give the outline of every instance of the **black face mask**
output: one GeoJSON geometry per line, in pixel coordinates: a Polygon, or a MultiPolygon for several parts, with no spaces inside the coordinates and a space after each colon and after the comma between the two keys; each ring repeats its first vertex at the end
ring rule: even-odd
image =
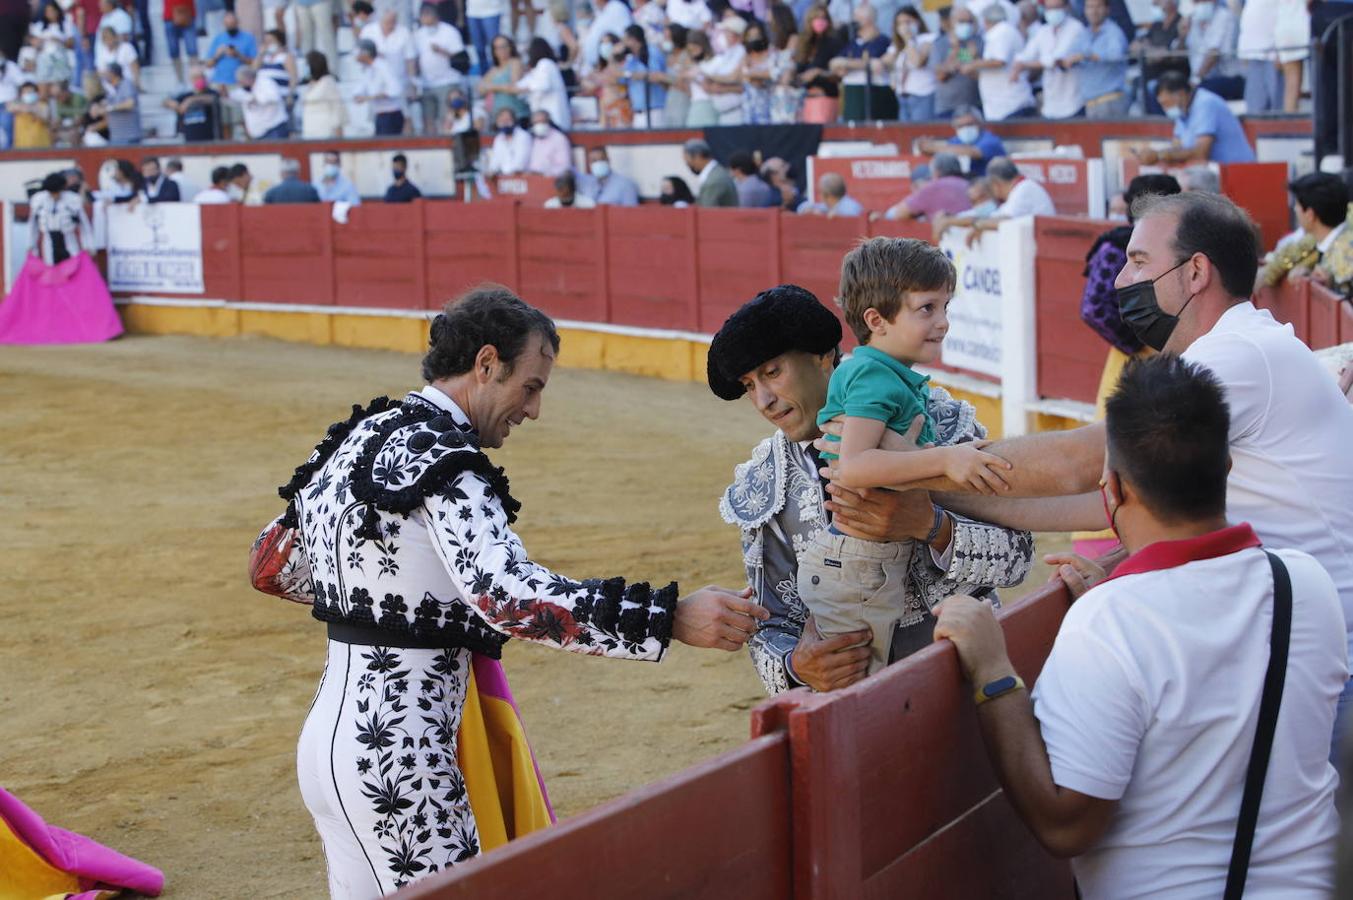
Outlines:
{"type": "Polygon", "coordinates": [[[768,43],[766,39],[753,39],[746,42],[746,49],[751,52],[758,53],[768,50],[768,43]]]}
{"type": "Polygon", "coordinates": [[[660,195],[660,204],[665,205],[672,205],[677,202],[677,198],[675,194],[669,194],[665,193],[660,195]]]}
{"type": "Polygon", "coordinates": [[[1193,298],[1192,294],[1177,315],[1166,314],[1159,306],[1155,294],[1154,285],[1158,280],[1175,271],[1190,260],[1185,259],[1156,278],[1131,284],[1116,291],[1121,318],[1145,345],[1159,352],[1163,350],[1179,321],[1179,317],[1193,298]]]}
{"type": "Polygon", "coordinates": [[[227,28],[226,31],[227,34],[232,37],[236,36],[239,32],[239,28],[227,28]]]}

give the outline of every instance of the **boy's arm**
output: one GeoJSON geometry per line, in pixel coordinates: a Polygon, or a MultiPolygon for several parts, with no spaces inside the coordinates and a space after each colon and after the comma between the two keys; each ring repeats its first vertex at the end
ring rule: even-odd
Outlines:
{"type": "Polygon", "coordinates": [[[886,431],[886,425],[881,421],[855,416],[847,416],[843,419],[839,455],[833,480],[847,487],[858,489],[898,484],[943,476],[944,470],[942,448],[927,451],[899,453],[878,449],[886,431]]]}

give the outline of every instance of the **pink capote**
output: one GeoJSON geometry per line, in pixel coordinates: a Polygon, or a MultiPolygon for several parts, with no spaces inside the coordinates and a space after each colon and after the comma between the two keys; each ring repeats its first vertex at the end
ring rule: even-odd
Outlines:
{"type": "MultiPolygon", "coordinates": [[[[0,787],[0,827],[8,827],[25,843],[54,867],[79,878],[91,886],[102,885],[130,890],[149,896],[159,896],[164,886],[164,877],[160,870],[119,853],[86,837],[48,824],[36,813],[11,794],[0,787]]],[[[90,892],[87,896],[97,896],[97,892],[90,892]]],[[[87,895],[79,893],[74,900],[87,895]]]]}
{"type": "Polygon", "coordinates": [[[29,255],[13,289],[0,304],[0,344],[59,344],[104,342],[123,333],[123,327],[108,290],[93,260],[84,251],[54,266],[48,266],[40,257],[29,255]]]}

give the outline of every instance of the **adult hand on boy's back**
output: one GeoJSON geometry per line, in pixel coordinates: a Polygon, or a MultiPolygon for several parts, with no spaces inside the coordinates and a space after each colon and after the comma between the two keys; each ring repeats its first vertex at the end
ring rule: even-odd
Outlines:
{"type": "Polygon", "coordinates": [[[794,676],[802,683],[819,692],[825,692],[846,687],[862,679],[868,672],[871,633],[870,629],[827,636],[821,635],[811,615],[805,624],[798,643],[790,655],[790,663],[794,676]]]}

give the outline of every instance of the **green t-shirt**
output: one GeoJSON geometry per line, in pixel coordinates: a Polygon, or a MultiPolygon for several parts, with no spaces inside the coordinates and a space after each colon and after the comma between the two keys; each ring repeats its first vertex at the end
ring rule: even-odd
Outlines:
{"type": "MultiPolygon", "coordinates": [[[[854,350],[851,357],[840,364],[831,377],[825,405],[818,415],[818,425],[842,415],[882,421],[887,428],[904,435],[918,413],[926,417],[918,441],[922,444],[936,441],[933,424],[927,409],[929,377],[920,375],[909,366],[870,346],[862,346],[854,350]]],[[[836,454],[824,453],[823,457],[836,458],[836,454]]]]}

